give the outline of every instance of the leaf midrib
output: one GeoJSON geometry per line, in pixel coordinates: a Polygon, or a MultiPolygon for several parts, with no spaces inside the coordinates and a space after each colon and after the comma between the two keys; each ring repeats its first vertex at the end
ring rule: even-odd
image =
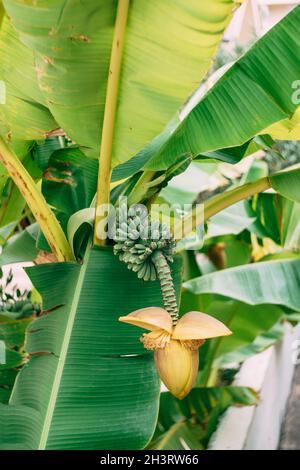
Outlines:
{"type": "Polygon", "coordinates": [[[62,343],[61,351],[58,359],[58,363],[53,383],[48,405],[45,416],[44,423],[38,447],[38,450],[45,450],[46,448],[56,403],[61,383],[61,381],[67,356],[77,310],[83,285],[90,254],[90,250],[87,250],[86,256],[83,265],[82,265],[74,291],[74,295],[62,343]]]}

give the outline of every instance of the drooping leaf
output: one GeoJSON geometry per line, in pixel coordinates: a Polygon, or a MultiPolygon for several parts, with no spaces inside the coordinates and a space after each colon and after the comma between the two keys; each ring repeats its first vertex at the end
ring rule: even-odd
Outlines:
{"type": "Polygon", "coordinates": [[[184,287],[195,294],[208,293],[220,294],[253,305],[268,303],[280,305],[284,305],[295,310],[300,310],[300,294],[299,290],[300,274],[300,259],[292,259],[268,261],[231,268],[219,271],[200,277],[191,280],[184,283],[184,287]]]}
{"type": "Polygon", "coordinates": [[[220,149],[210,152],[204,152],[198,155],[195,159],[195,161],[203,162],[208,161],[214,160],[229,163],[238,163],[241,159],[253,154],[262,148],[264,146],[260,143],[257,143],[254,138],[245,143],[239,146],[230,147],[228,148],[220,149]]]}
{"type": "MultiPolygon", "coordinates": [[[[233,334],[227,337],[217,339],[209,342],[209,349],[208,354],[212,353],[212,358],[214,362],[226,355],[234,352],[240,348],[247,348],[260,336],[272,329],[283,317],[283,312],[281,308],[276,305],[265,304],[255,305],[249,305],[235,300],[227,301],[222,301],[217,299],[212,301],[205,311],[226,324],[231,330],[233,334]]],[[[206,365],[207,357],[202,358],[203,365],[206,365]]]]}
{"type": "MultiPolygon", "coordinates": [[[[275,344],[283,338],[285,332],[284,323],[282,322],[278,322],[269,330],[263,332],[255,338],[253,342],[244,346],[237,347],[231,351],[219,356],[213,365],[216,367],[223,367],[228,364],[241,363],[250,357],[263,351],[271,346],[275,344]]],[[[269,310],[269,307],[266,308],[269,310]]]]}

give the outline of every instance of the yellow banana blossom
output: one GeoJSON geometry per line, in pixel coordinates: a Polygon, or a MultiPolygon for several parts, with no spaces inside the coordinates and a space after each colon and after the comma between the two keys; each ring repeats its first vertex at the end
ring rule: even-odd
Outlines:
{"type": "Polygon", "coordinates": [[[199,362],[199,356],[198,349],[203,344],[205,339],[222,336],[231,335],[231,331],[221,322],[213,317],[203,313],[195,311],[188,312],[179,319],[176,325],[173,325],[172,319],[169,313],[164,309],[157,307],[150,307],[135,311],[126,316],[119,317],[119,321],[131,324],[150,331],[150,333],[144,333],[141,338],[145,348],[150,350],[154,350],[154,357],[157,370],[162,381],[173,395],[182,400],[189,393],[193,386],[197,377],[199,362]]]}

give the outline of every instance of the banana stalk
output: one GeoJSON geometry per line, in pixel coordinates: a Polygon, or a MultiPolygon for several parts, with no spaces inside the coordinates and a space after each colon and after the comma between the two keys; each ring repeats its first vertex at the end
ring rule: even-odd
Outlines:
{"type": "Polygon", "coordinates": [[[111,160],[117,102],[122,56],[125,39],[126,26],[129,7],[129,0],[119,0],[118,4],[115,27],[111,55],[104,116],[101,143],[99,165],[99,170],[96,201],[96,212],[94,232],[94,243],[100,246],[105,244],[105,221],[107,217],[105,206],[108,207],[110,199],[111,160]]]}
{"type": "Polygon", "coordinates": [[[48,205],[45,199],[37,187],[34,181],[17,157],[1,137],[0,140],[0,160],[26,201],[39,225],[53,253],[58,261],[68,261],[74,259],[70,246],[64,233],[58,221],[48,205]]]}

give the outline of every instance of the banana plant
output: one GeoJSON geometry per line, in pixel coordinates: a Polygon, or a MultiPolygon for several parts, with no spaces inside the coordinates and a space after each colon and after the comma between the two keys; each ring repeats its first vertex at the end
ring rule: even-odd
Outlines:
{"type": "Polygon", "coordinates": [[[7,276],[2,275],[2,281],[0,291],[0,340],[4,347],[5,361],[0,363],[0,403],[7,403],[17,374],[21,366],[26,362],[27,356],[23,350],[25,331],[27,327],[32,320],[39,312],[39,305],[33,302],[28,291],[23,292],[13,285],[14,279],[10,271],[7,276]]]}
{"type": "MultiPolygon", "coordinates": [[[[25,347],[29,359],[18,375],[8,405],[0,405],[0,449],[142,449],[149,443],[157,422],[160,393],[159,374],[174,395],[183,399],[197,381],[199,355],[204,339],[227,335],[231,332],[216,316],[193,311],[179,315],[180,293],[182,281],[182,260],[172,236],[180,219],[174,219],[169,233],[163,224],[139,213],[124,218],[111,240],[107,240],[106,228],[109,217],[103,209],[112,203],[122,219],[121,196],[126,196],[130,206],[144,202],[149,208],[161,190],[175,176],[186,169],[192,160],[237,162],[250,153],[267,134],[286,135],[286,129],[297,128],[297,104],[291,100],[292,85],[299,75],[300,38],[299,33],[300,7],[296,7],[231,67],[195,105],[180,107],[206,75],[223,33],[240,1],[155,0],[88,0],[84,2],[57,0],[38,0],[30,2],[3,0],[5,12],[0,31],[0,78],[6,82],[6,103],[0,107],[0,145],[1,179],[4,189],[12,181],[41,230],[37,237],[27,228],[26,243],[34,257],[37,249],[51,252],[56,262],[39,264],[25,270],[43,299],[43,314],[27,327],[25,347]],[[39,161],[32,149],[54,137],[64,138],[64,144],[47,155],[41,179],[24,163],[28,155],[39,161]],[[157,236],[145,238],[134,236],[150,226],[157,236]],[[137,329],[131,325],[143,327],[142,344],[137,329]]],[[[209,200],[204,207],[205,221],[239,201],[271,189],[290,201],[299,202],[299,172],[297,168],[241,185],[209,200]]],[[[279,280],[285,279],[287,267],[296,274],[300,262],[298,258],[278,269],[279,280]]],[[[20,242],[18,233],[7,245],[11,254],[20,242]]],[[[249,269],[249,282],[259,282],[259,272],[249,269]]],[[[275,303],[286,305],[286,296],[278,291],[275,303]]],[[[195,292],[206,292],[200,281],[195,280],[195,292]]],[[[197,209],[187,216],[195,225],[197,209]]],[[[2,259],[10,259],[4,247],[2,259]]]]}

